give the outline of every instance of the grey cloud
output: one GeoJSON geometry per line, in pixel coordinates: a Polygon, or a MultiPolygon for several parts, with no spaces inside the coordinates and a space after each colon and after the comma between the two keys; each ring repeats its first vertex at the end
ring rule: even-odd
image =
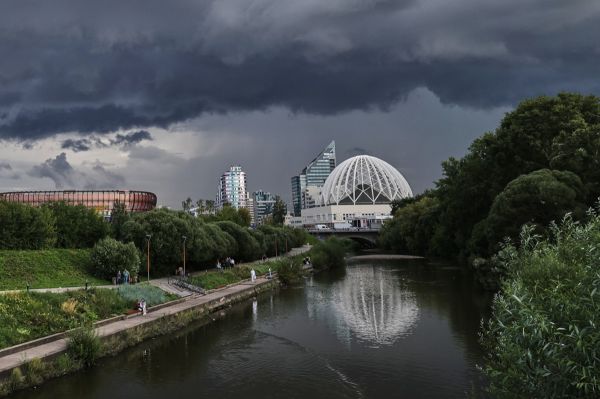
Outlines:
{"type": "Polygon", "coordinates": [[[0,162],[0,171],[5,170],[12,170],[12,168],[10,164],[6,162],[0,162]]]}
{"type": "Polygon", "coordinates": [[[81,170],[75,170],[68,161],[64,152],[53,158],[48,159],[40,165],[34,166],[27,174],[32,177],[48,178],[53,181],[57,189],[69,188],[74,189],[117,189],[125,183],[124,177],[116,173],[109,171],[99,164],[97,164],[87,171],[81,170]]]}
{"type": "Polygon", "coordinates": [[[453,2],[350,0],[310,1],[284,0],[259,0],[249,3],[241,0],[183,1],[168,2],[149,0],[142,6],[148,11],[140,14],[138,2],[109,0],[98,6],[71,0],[42,1],[0,2],[0,129],[0,138],[35,139],[63,132],[97,134],[152,126],[165,127],[201,115],[282,107],[298,113],[330,115],[353,110],[389,109],[416,88],[425,86],[446,103],[482,108],[513,104],[524,97],[566,90],[600,93],[597,68],[600,49],[593,38],[600,36],[600,3],[594,0],[473,1],[459,0],[453,2]]]}

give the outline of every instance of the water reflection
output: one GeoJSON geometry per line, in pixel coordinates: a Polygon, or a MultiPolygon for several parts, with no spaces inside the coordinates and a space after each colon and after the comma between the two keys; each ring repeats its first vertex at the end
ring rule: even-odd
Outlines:
{"type": "Polygon", "coordinates": [[[347,268],[345,278],[334,283],[329,291],[325,293],[318,290],[307,290],[307,294],[311,300],[307,301],[309,315],[327,318],[330,313],[337,319],[336,327],[337,333],[342,341],[347,341],[350,335],[376,346],[391,345],[400,337],[410,334],[411,328],[419,317],[419,310],[414,293],[404,285],[400,284],[397,278],[391,273],[389,268],[373,265],[356,265],[347,268]]]}

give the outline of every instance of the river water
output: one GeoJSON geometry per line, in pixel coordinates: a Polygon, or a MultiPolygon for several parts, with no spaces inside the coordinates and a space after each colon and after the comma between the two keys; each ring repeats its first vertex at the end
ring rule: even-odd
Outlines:
{"type": "Polygon", "coordinates": [[[478,343],[480,320],[489,312],[490,296],[478,291],[467,274],[459,268],[419,261],[368,261],[351,262],[344,271],[319,273],[307,279],[305,286],[265,294],[229,309],[223,317],[208,325],[189,327],[175,335],[149,340],[112,358],[103,359],[92,369],[50,381],[37,388],[17,393],[13,398],[150,398],[163,399],[212,397],[217,398],[465,398],[467,392],[480,388],[482,384],[475,365],[481,363],[482,353],[478,343]]]}

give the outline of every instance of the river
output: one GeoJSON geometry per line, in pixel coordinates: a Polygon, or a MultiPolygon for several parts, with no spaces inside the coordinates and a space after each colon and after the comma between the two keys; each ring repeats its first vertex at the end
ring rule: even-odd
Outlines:
{"type": "Polygon", "coordinates": [[[319,273],[307,279],[305,286],[262,295],[256,299],[234,306],[213,323],[204,326],[192,325],[176,335],[162,337],[145,342],[114,357],[100,360],[95,368],[50,381],[37,388],[17,393],[11,398],[129,398],[173,399],[178,398],[349,398],[464,398],[469,391],[480,388],[481,382],[476,365],[481,364],[482,353],[478,343],[479,321],[489,313],[490,296],[477,290],[468,274],[459,268],[413,260],[350,262],[345,271],[331,271],[319,273]]]}

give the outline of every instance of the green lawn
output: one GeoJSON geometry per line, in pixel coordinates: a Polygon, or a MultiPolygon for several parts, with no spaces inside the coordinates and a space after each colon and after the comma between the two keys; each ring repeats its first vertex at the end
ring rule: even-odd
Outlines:
{"type": "Polygon", "coordinates": [[[0,290],[25,289],[29,282],[30,288],[47,288],[77,286],[84,286],[86,281],[94,285],[109,284],[109,282],[96,278],[89,273],[90,261],[90,249],[51,249],[49,250],[0,250],[0,290]]]}

